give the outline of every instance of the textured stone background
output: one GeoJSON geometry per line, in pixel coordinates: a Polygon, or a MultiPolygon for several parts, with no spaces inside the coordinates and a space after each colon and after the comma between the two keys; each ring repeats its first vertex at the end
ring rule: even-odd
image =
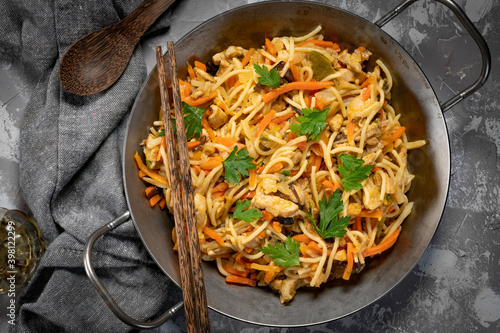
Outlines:
{"type": "MultiPolygon", "coordinates": [[[[411,332],[500,332],[500,176],[499,169],[500,126],[499,78],[500,42],[500,2],[493,0],[456,0],[486,39],[492,55],[492,71],[485,86],[445,114],[450,140],[452,163],[450,191],[445,211],[439,227],[429,247],[411,273],[389,293],[376,302],[352,315],[330,323],[302,328],[269,328],[241,322],[211,311],[210,316],[213,332],[411,332]]],[[[479,54],[473,41],[447,8],[433,1],[425,0],[416,3],[384,27],[412,56],[423,69],[441,101],[446,100],[475,80],[479,71],[479,54]]],[[[0,207],[27,209],[19,191],[18,181],[19,151],[19,128],[32,83],[36,78],[28,77],[29,69],[20,67],[17,59],[0,58],[0,207]]],[[[150,70],[154,64],[153,49],[156,44],[181,38],[184,34],[206,20],[229,9],[257,1],[231,0],[202,1],[198,0],[182,0],[174,7],[172,28],[166,34],[144,42],[143,47],[150,70]]],[[[399,1],[324,0],[320,1],[349,11],[373,22],[397,5],[399,1]]],[[[184,314],[180,313],[161,327],[163,332],[184,332],[184,314]]]]}

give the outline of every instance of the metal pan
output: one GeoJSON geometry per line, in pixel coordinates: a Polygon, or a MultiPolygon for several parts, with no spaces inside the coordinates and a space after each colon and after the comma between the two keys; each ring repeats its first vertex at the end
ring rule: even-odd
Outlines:
{"type": "MultiPolygon", "coordinates": [[[[231,45],[247,47],[259,47],[265,37],[289,35],[298,36],[307,33],[321,23],[326,39],[369,48],[373,53],[372,59],[381,59],[390,69],[394,78],[392,101],[394,108],[403,114],[401,119],[411,140],[425,139],[429,143],[408,157],[410,171],[416,175],[409,193],[410,200],[415,202],[413,212],[405,222],[402,234],[391,251],[370,260],[362,274],[353,276],[350,281],[332,281],[319,288],[301,288],[292,302],[283,306],[268,288],[251,288],[226,284],[214,265],[204,265],[208,304],[211,309],[240,320],[270,326],[292,327],[317,324],[337,319],[357,311],[382,297],[411,271],[429,244],[441,219],[448,191],[450,172],[450,153],[448,136],[443,113],[461,100],[475,91],[486,81],[490,66],[490,55],[485,41],[460,8],[450,0],[438,0],[453,11],[476,42],[481,51],[483,63],[480,75],[475,83],[441,105],[424,74],[408,53],[392,38],[380,28],[416,0],[407,0],[374,23],[337,8],[310,2],[266,2],[247,5],[221,14],[204,23],[189,33],[176,44],[177,64],[183,64],[194,55],[204,60],[231,45]]],[[[105,300],[118,317],[133,327],[148,328],[160,325],[175,311],[182,307],[181,302],[168,313],[152,322],[139,322],[122,312],[95,275],[91,262],[91,251],[94,241],[101,235],[127,220],[131,217],[144,244],[160,268],[176,283],[180,284],[178,260],[171,238],[173,222],[169,216],[158,208],[151,209],[144,197],[144,183],[137,177],[137,168],[132,157],[153,121],[157,119],[160,102],[157,72],[153,70],[138,96],[132,111],[123,150],[123,174],[129,211],[94,233],[86,244],[85,265],[89,277],[105,300]]],[[[179,67],[180,76],[185,75],[186,69],[179,67]]]]}

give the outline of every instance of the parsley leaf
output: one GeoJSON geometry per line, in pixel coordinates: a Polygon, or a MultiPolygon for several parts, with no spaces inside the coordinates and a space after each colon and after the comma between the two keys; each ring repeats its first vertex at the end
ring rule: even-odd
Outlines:
{"type": "Polygon", "coordinates": [[[182,102],[184,116],[184,120],[186,128],[186,134],[187,140],[194,136],[199,137],[202,132],[202,118],[205,112],[205,109],[201,108],[194,107],[190,105],[185,102],[182,102]]]}
{"type": "Polygon", "coordinates": [[[283,170],[282,174],[286,176],[288,176],[292,173],[288,170],[283,170]]]}
{"type": "Polygon", "coordinates": [[[266,247],[260,249],[260,251],[264,253],[269,255],[277,265],[281,266],[286,268],[300,265],[299,256],[299,249],[300,243],[288,236],[285,243],[280,242],[276,242],[274,246],[273,245],[269,245],[266,247]]]}
{"type": "Polygon", "coordinates": [[[224,167],[225,171],[225,178],[228,183],[239,184],[240,176],[245,177],[249,176],[248,169],[254,169],[258,166],[256,164],[252,163],[253,159],[252,157],[248,156],[248,151],[245,149],[240,149],[239,151],[236,145],[233,150],[230,154],[222,163],[224,167]]]}
{"type": "Polygon", "coordinates": [[[261,84],[266,85],[273,88],[278,88],[280,85],[280,76],[278,72],[275,68],[272,68],[270,72],[267,67],[263,65],[259,66],[258,64],[254,64],[254,68],[256,73],[259,75],[258,80],[261,84]]]}
{"type": "Polygon", "coordinates": [[[373,166],[371,165],[367,165],[363,166],[364,160],[356,158],[350,155],[346,154],[342,154],[338,156],[342,160],[343,164],[338,166],[338,169],[342,177],[342,183],[345,191],[349,192],[354,190],[358,190],[362,188],[361,182],[367,178],[368,178],[373,166]]]}
{"type": "Polygon", "coordinates": [[[256,219],[260,218],[264,216],[259,210],[253,209],[247,209],[250,205],[251,202],[248,200],[243,200],[245,201],[238,200],[236,203],[235,208],[233,214],[233,218],[238,219],[240,219],[246,222],[251,222],[255,219],[256,219]]]}
{"type": "MultiPolygon", "coordinates": [[[[330,195],[327,200],[326,193],[318,203],[319,204],[320,216],[319,227],[313,222],[313,226],[317,233],[324,239],[334,237],[343,237],[346,232],[347,231],[343,229],[348,226],[349,216],[338,218],[338,214],[342,212],[344,206],[342,200],[341,191],[337,190],[330,195]]],[[[312,215],[308,214],[311,219],[313,219],[312,215]]]]}
{"type": "Polygon", "coordinates": [[[325,109],[321,111],[315,108],[312,109],[308,108],[304,108],[302,111],[304,115],[296,118],[299,123],[293,123],[290,127],[291,131],[299,134],[300,135],[305,135],[310,134],[308,139],[313,139],[318,140],[321,132],[326,126],[326,121],[329,108],[325,108],[325,109]]]}

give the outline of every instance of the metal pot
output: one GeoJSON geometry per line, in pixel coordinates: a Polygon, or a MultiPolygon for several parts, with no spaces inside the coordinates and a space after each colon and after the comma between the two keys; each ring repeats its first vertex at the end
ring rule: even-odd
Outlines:
{"type": "MultiPolygon", "coordinates": [[[[180,76],[185,75],[186,69],[182,67],[190,57],[196,56],[204,60],[231,45],[247,47],[259,47],[265,37],[289,35],[297,36],[305,34],[321,23],[326,40],[341,41],[345,45],[365,46],[373,52],[372,59],[381,59],[391,70],[394,79],[392,102],[395,109],[402,114],[402,121],[411,140],[425,139],[429,144],[411,153],[408,160],[410,169],[416,176],[409,194],[410,200],[415,202],[413,212],[404,223],[402,234],[391,251],[368,261],[366,269],[348,281],[332,281],[319,288],[302,288],[288,305],[282,305],[268,288],[250,288],[226,284],[214,265],[206,264],[204,268],[208,304],[211,309],[240,320],[270,326],[290,327],[316,324],[334,320],[352,313],[370,304],[388,292],[412,270],[429,244],[441,219],[448,191],[450,172],[450,157],[449,142],[443,112],[478,89],[486,81],[490,66],[489,50],[483,38],[460,8],[450,0],[438,0],[453,11],[477,43],[483,58],[482,70],[477,82],[441,105],[425,75],[407,52],[392,38],[380,28],[416,0],[407,0],[374,23],[337,8],[310,2],[263,2],[236,8],[211,19],[190,32],[176,44],[176,53],[180,76]]],[[[85,261],[87,273],[99,292],[118,317],[133,327],[148,328],[160,325],[174,312],[182,307],[182,302],[157,320],[147,323],[136,321],[122,312],[96,276],[91,264],[91,251],[94,241],[101,235],[131,218],[144,244],[160,268],[176,283],[180,283],[178,260],[171,238],[173,220],[157,207],[151,209],[144,198],[144,183],[137,177],[137,169],[132,157],[153,121],[157,119],[160,101],[157,73],[154,69],[138,95],[132,111],[123,150],[123,174],[129,211],[94,233],[87,242],[85,261]]]]}

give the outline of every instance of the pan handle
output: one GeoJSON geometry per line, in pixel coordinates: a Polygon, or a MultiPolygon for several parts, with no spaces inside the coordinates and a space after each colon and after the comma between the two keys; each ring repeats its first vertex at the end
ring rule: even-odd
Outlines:
{"type": "Polygon", "coordinates": [[[139,329],[150,329],[158,327],[164,323],[183,307],[183,302],[181,301],[168,310],[162,315],[156,319],[148,322],[139,321],[127,315],[118,305],[98,278],[92,265],[92,261],[91,257],[93,244],[101,236],[127,221],[130,217],[130,213],[127,211],[112,221],[95,231],[88,239],[85,246],[84,255],[84,264],[85,270],[90,280],[100,295],[115,315],[125,323],[132,327],[139,329]]]}
{"type": "MultiPolygon", "coordinates": [[[[443,113],[479,89],[486,81],[490,72],[491,66],[491,57],[490,52],[485,40],[461,8],[452,0],[436,0],[439,2],[447,6],[452,11],[469,33],[476,43],[481,53],[482,59],[482,66],[480,74],[477,80],[472,84],[470,86],[459,92],[456,95],[446,102],[441,104],[441,108],[443,113]]],[[[374,23],[381,28],[405,9],[418,0],[406,0],[374,23]]]]}

